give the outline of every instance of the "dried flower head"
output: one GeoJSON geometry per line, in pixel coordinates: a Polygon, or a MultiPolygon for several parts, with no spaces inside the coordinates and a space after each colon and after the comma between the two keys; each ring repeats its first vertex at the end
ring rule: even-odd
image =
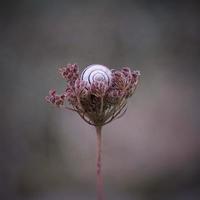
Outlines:
{"type": "Polygon", "coordinates": [[[120,70],[110,70],[106,67],[102,65],[90,65],[83,71],[80,76],[79,71],[77,64],[68,64],[68,65],[59,69],[59,72],[62,76],[67,82],[67,86],[65,90],[62,94],[58,95],[55,90],[50,90],[49,95],[45,98],[48,102],[57,106],[72,110],[78,113],[88,124],[96,126],[102,126],[121,116],[125,113],[126,109],[127,99],[132,96],[138,84],[139,77],[140,73],[139,71],[131,71],[129,67],[125,67],[120,70]]]}

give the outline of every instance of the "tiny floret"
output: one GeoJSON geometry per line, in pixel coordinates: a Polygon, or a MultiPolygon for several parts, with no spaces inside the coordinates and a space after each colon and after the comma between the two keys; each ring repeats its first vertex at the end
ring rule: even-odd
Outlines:
{"type": "Polygon", "coordinates": [[[138,84],[140,73],[139,71],[133,71],[129,68],[125,67],[120,70],[112,70],[102,65],[97,64],[91,65],[85,68],[81,74],[79,72],[79,67],[75,64],[69,64],[66,66],[64,66],[59,69],[59,72],[63,78],[67,81],[67,85],[65,91],[61,94],[57,94],[55,90],[50,90],[49,94],[46,98],[47,102],[55,105],[58,107],[62,107],[77,112],[88,124],[96,126],[102,126],[121,116],[125,113],[126,109],[127,99],[132,96],[138,84]]]}

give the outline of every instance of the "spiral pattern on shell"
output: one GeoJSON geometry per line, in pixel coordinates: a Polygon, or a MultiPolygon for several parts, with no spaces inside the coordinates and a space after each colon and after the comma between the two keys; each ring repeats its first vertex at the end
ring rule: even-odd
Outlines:
{"type": "Polygon", "coordinates": [[[106,67],[102,65],[96,64],[92,64],[94,65],[90,65],[87,67],[85,69],[82,73],[81,75],[81,79],[89,83],[90,84],[94,83],[95,82],[104,82],[108,84],[109,86],[111,83],[112,78],[112,74],[111,70],[106,67]]]}

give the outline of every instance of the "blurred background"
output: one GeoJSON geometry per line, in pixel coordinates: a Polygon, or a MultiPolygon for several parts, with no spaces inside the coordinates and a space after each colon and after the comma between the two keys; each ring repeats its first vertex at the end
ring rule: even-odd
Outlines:
{"type": "Polygon", "coordinates": [[[48,93],[49,89],[54,88],[61,92],[65,87],[65,82],[59,75],[57,71],[59,65],[70,63],[78,63],[81,70],[88,65],[97,63],[105,65],[111,68],[120,68],[125,65],[142,72],[140,84],[135,93],[128,103],[128,109],[125,116],[104,127],[103,132],[103,171],[106,200],[196,200],[200,198],[200,132],[199,108],[200,60],[199,53],[200,39],[199,12],[198,3],[190,1],[182,1],[178,3],[174,1],[126,1],[113,0],[89,1],[22,0],[14,1],[1,1],[0,12],[0,86],[1,90],[0,119],[0,200],[86,200],[95,199],[96,180],[95,176],[96,136],[93,128],[87,124],[74,112],[60,110],[49,105],[43,99],[48,93]]]}

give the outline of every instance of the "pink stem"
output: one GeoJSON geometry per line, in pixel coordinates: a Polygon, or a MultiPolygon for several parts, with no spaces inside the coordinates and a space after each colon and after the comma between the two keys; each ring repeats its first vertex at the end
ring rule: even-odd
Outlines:
{"type": "Polygon", "coordinates": [[[97,155],[96,168],[97,184],[97,200],[103,200],[103,183],[101,171],[101,160],[102,148],[101,150],[102,142],[102,132],[101,134],[102,127],[100,126],[96,126],[97,140],[97,155]]]}

